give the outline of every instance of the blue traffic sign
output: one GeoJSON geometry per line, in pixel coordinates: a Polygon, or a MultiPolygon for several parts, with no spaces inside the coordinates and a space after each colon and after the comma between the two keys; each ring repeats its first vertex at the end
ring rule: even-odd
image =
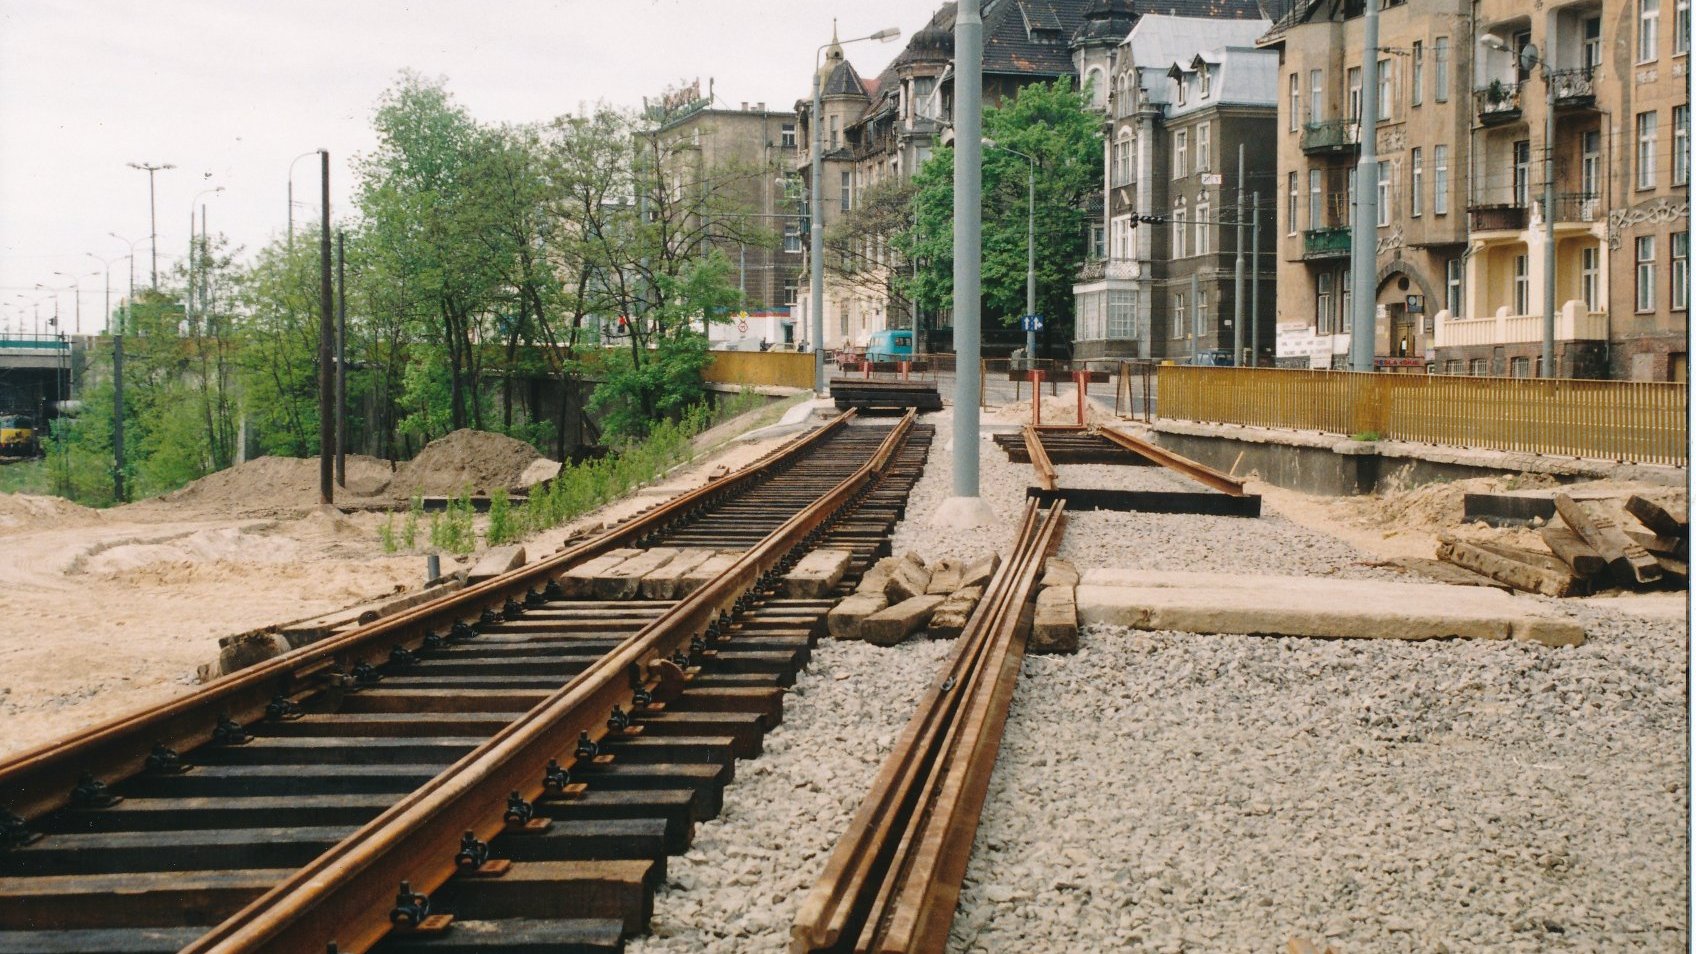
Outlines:
{"type": "Polygon", "coordinates": [[[1027,331],[1043,331],[1043,318],[1039,315],[1025,315],[1020,317],[1020,325],[1022,330],[1027,331]]]}

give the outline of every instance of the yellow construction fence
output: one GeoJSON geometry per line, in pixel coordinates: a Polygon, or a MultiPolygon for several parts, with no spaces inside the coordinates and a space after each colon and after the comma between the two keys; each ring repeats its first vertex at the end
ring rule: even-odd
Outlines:
{"type": "Polygon", "coordinates": [[[757,386],[773,386],[812,389],[814,382],[814,356],[811,352],[755,351],[712,351],[710,361],[702,376],[709,383],[757,386]]]}

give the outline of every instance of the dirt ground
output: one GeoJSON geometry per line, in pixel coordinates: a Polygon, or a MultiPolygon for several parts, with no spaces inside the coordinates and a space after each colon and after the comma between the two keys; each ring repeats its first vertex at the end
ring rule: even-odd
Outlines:
{"type": "MultiPolygon", "coordinates": [[[[219,637],[318,616],[418,587],[424,580],[424,551],[385,554],[378,533],[388,514],[324,511],[316,506],[316,460],[260,458],[163,497],[98,512],[51,496],[0,495],[0,724],[0,758],[194,689],[197,667],[217,659],[219,637]]],[[[701,457],[626,498],[525,542],[532,557],[552,552],[577,528],[621,519],[661,498],[701,485],[715,466],[741,467],[789,438],[731,443],[735,435],[777,419],[769,406],[717,427],[696,440],[701,457]]],[[[349,458],[349,483],[368,492],[389,482],[387,462],[349,458]]],[[[452,454],[452,474],[439,484],[458,486],[467,479],[462,454],[452,454]]],[[[509,449],[495,456],[500,467],[524,469],[525,463],[509,449]]]]}

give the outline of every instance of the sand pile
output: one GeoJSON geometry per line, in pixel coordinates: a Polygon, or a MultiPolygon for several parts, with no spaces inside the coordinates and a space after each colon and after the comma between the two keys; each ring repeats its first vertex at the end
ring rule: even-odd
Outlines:
{"type": "MultiPolygon", "coordinates": [[[[251,460],[192,482],[180,489],[145,502],[239,513],[266,513],[310,507],[319,504],[320,471],[318,459],[266,456],[251,460]]],[[[346,457],[347,482],[351,493],[367,495],[379,492],[386,486],[391,475],[389,462],[359,454],[346,457]]]]}
{"type": "Polygon", "coordinates": [[[105,549],[81,561],[81,571],[92,574],[115,575],[145,568],[156,575],[162,566],[181,567],[212,563],[251,564],[272,564],[288,562],[302,557],[302,546],[294,540],[235,527],[228,527],[200,531],[165,541],[126,543],[105,549]]]}
{"type": "MultiPolygon", "coordinates": [[[[1056,395],[1043,394],[1041,400],[1041,424],[1046,425],[1077,424],[1077,396],[1075,392],[1056,395]]],[[[1028,395],[1024,400],[988,409],[982,413],[980,420],[991,423],[1009,423],[1024,424],[1031,423],[1031,402],[1028,395]]],[[[1096,401],[1096,395],[1087,395],[1085,423],[1103,423],[1115,420],[1115,416],[1108,410],[1104,410],[1096,401]]],[[[1107,397],[1112,398],[1109,390],[1107,397]]]]}
{"type": "Polygon", "coordinates": [[[19,494],[0,494],[0,533],[38,528],[62,528],[97,523],[100,519],[100,512],[60,497],[19,494]]]}
{"type": "Polygon", "coordinates": [[[534,477],[537,472],[531,469],[543,456],[530,445],[505,435],[462,428],[430,443],[414,458],[398,467],[388,488],[390,495],[409,497],[416,494],[431,496],[450,496],[464,493],[485,494],[496,489],[513,489],[525,486],[527,472],[534,477]]]}

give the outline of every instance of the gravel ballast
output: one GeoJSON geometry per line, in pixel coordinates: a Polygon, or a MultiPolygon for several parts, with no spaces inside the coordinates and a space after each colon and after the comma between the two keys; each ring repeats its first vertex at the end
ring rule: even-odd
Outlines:
{"type": "MultiPolygon", "coordinates": [[[[1641,619],[1596,607],[1529,597],[1583,621],[1590,641],[1577,649],[1474,642],[1329,641],[1086,629],[1078,655],[1026,658],[948,947],[957,952],[1129,950],[1172,951],[1282,950],[1292,936],[1348,952],[1678,950],[1687,947],[1685,622],[1641,619]]],[[[790,921],[916,702],[953,646],[921,638],[890,649],[822,640],[759,759],[739,765],[720,819],[700,826],[693,850],[671,862],[669,883],[656,900],[653,937],[632,940],[630,951],[786,951],[790,921]]],[[[1084,569],[1100,566],[1402,579],[1331,536],[1290,523],[1270,510],[1261,519],[1101,512],[1071,513],[1061,554],[1084,569]]],[[[1008,549],[1030,474],[985,440],[980,457],[984,498],[998,515],[996,527],[938,532],[926,518],[951,491],[947,416],[934,414],[939,436],[893,544],[931,559],[1008,549]]],[[[1173,475],[1151,467],[1061,466],[1061,484],[1173,490],[1173,475]]]]}

